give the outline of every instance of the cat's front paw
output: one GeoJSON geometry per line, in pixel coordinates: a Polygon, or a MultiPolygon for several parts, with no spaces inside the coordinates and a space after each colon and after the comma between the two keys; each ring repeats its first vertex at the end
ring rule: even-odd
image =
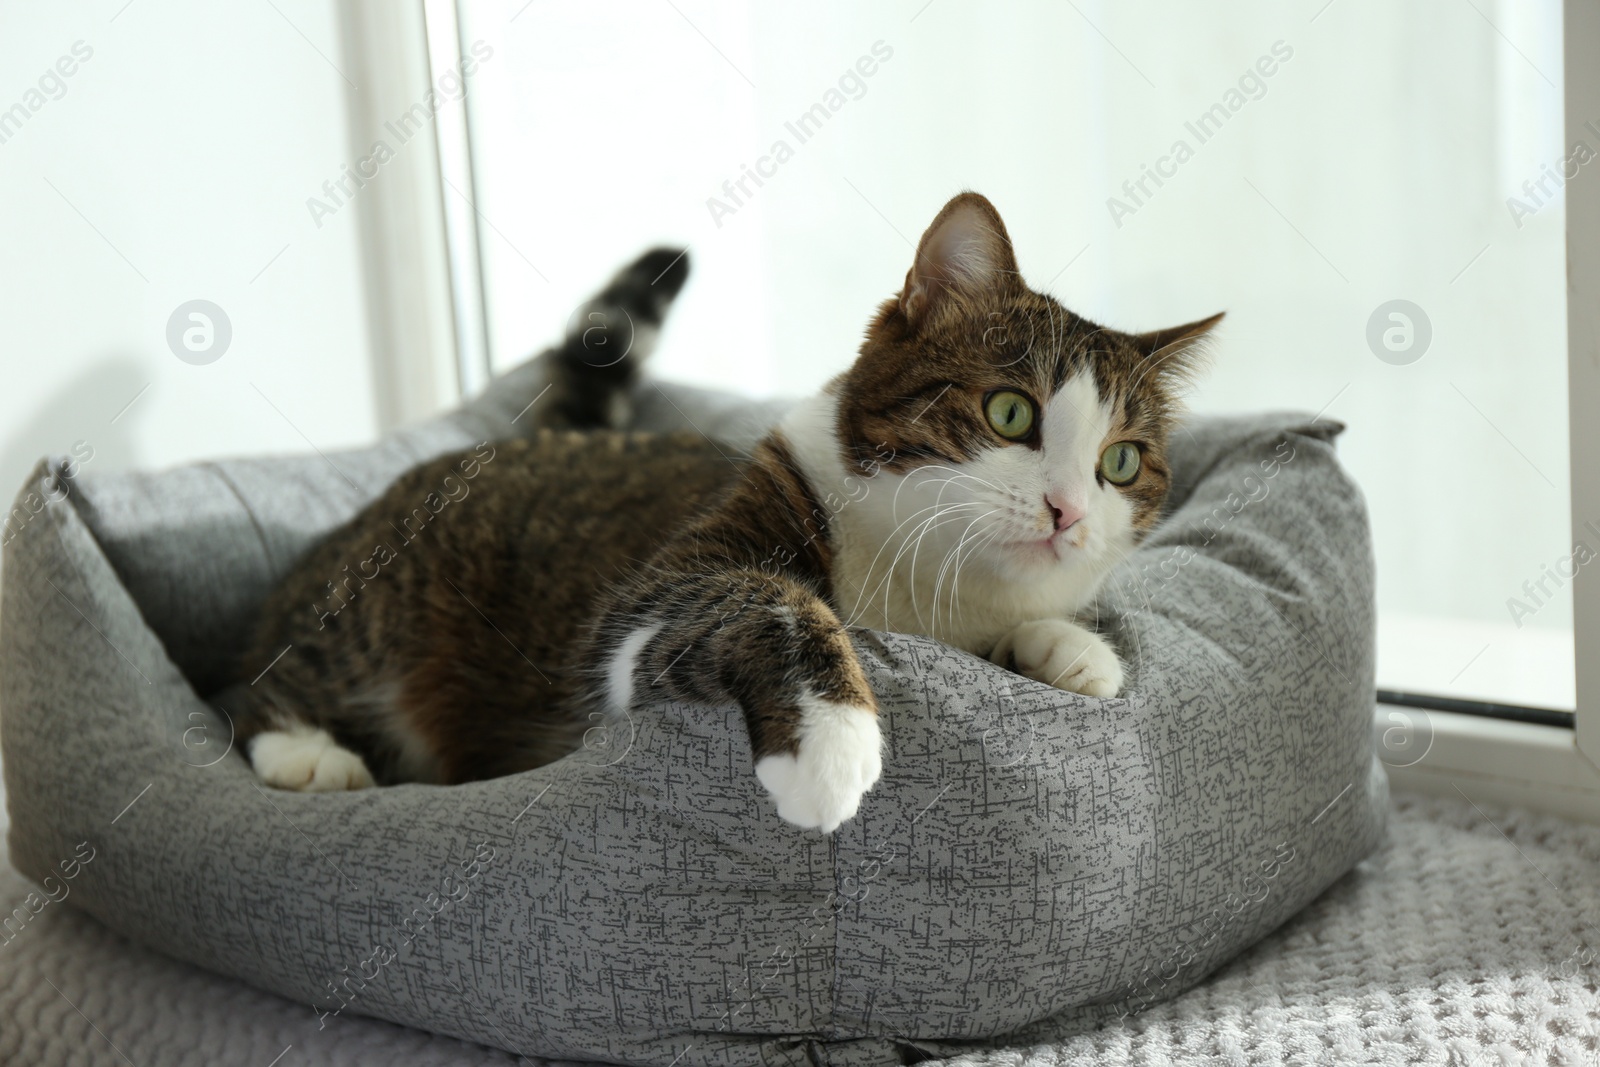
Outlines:
{"type": "Polygon", "coordinates": [[[779,817],[795,825],[830,833],[856,813],[862,796],[877,782],[882,770],[881,734],[874,709],[809,698],[803,700],[797,755],[775,755],[762,758],[755,765],[756,776],[776,801],[779,817]]]}
{"type": "Polygon", "coordinates": [[[262,732],[251,739],[248,752],[253,767],[263,782],[276,788],[304,792],[326,792],[351,790],[374,787],[374,779],[360,756],[340,746],[326,731],[306,726],[297,726],[287,731],[274,730],[262,732]]]}
{"type": "Polygon", "coordinates": [[[991,654],[991,660],[999,665],[1013,667],[1018,673],[1064,690],[1097,697],[1112,697],[1121,690],[1124,670],[1116,654],[1102,637],[1070,621],[1059,619],[1043,619],[1022,624],[1003,638],[991,654]]]}

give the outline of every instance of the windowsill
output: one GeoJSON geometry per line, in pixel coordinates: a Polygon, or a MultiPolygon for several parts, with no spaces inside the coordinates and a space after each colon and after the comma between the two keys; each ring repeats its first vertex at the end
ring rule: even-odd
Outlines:
{"type": "Polygon", "coordinates": [[[1385,759],[1393,789],[1439,795],[1465,795],[1475,801],[1515,805],[1600,825],[1600,772],[1577,748],[1575,733],[1572,729],[1382,704],[1376,707],[1375,730],[1378,736],[1395,722],[1404,721],[1431,732],[1419,761],[1405,766],[1385,759]]]}
{"type": "MultiPolygon", "coordinates": [[[[1561,605],[1566,611],[1565,626],[1501,623],[1380,612],[1378,624],[1377,688],[1479,701],[1571,711],[1576,707],[1574,640],[1569,607],[1561,605]]],[[[1550,603],[1546,610],[1556,612],[1559,606],[1550,603]]]]}

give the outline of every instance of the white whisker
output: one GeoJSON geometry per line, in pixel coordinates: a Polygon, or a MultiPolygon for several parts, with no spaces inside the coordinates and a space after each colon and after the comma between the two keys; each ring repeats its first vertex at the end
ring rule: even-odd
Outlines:
{"type": "MultiPolygon", "coordinates": [[[[926,511],[935,511],[935,515],[925,522],[938,518],[940,505],[937,500],[935,503],[919,510],[895,526],[885,538],[878,551],[868,565],[857,600],[850,613],[852,618],[858,618],[864,600],[870,601],[876,594],[876,588],[869,594],[866,588],[876,567],[878,560],[894,541],[894,535],[926,511]]],[[[899,558],[898,554],[886,570],[884,582],[886,583],[893,572],[894,564],[899,558]]],[[[957,508],[977,505],[957,504],[948,507],[957,508]]]]}
{"type": "MultiPolygon", "coordinates": [[[[956,629],[956,603],[960,566],[962,562],[961,553],[969,538],[973,527],[990,516],[997,513],[997,508],[970,521],[953,549],[948,553],[937,575],[933,594],[935,620],[936,624],[940,589],[943,584],[947,570],[954,560],[954,570],[952,574],[951,599],[947,611],[947,621],[952,631],[956,629]]],[[[979,536],[992,538],[999,530],[980,531],[979,536]]]]}

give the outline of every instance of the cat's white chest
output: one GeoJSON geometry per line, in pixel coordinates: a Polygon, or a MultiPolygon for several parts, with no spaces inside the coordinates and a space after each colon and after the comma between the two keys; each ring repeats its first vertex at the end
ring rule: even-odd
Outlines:
{"type": "Polygon", "coordinates": [[[835,525],[835,598],[842,620],[848,625],[925,635],[985,657],[1002,638],[1024,622],[1049,618],[1069,618],[1093,601],[1099,577],[1062,575],[1052,580],[1028,583],[1008,582],[981,563],[945,555],[925,559],[900,542],[881,555],[869,528],[843,519],[835,525]],[[899,553],[900,560],[890,568],[887,557],[899,553]]]}

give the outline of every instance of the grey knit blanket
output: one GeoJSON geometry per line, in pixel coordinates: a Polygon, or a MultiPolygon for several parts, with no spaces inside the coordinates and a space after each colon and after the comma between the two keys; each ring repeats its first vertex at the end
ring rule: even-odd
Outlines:
{"type": "MultiPolygon", "coordinates": [[[[1464,794],[1443,799],[1398,796],[1387,842],[1375,855],[1272,935],[1202,985],[1179,998],[1102,1029],[1027,1048],[977,1051],[951,1064],[1044,1067],[1072,1064],[1213,1065],[1326,1064],[1423,1064],[1456,1067],[1600,1063],[1600,828],[1474,803],[1464,794]]],[[[505,1053],[358,1017],[340,1017],[320,1030],[313,1010],[132,945],[72,907],[49,901],[0,950],[0,1064],[51,1067],[75,1065],[248,1067],[483,1065],[519,1062],[505,1053]]],[[[0,856],[0,908],[8,912],[36,890],[0,856]]]]}

